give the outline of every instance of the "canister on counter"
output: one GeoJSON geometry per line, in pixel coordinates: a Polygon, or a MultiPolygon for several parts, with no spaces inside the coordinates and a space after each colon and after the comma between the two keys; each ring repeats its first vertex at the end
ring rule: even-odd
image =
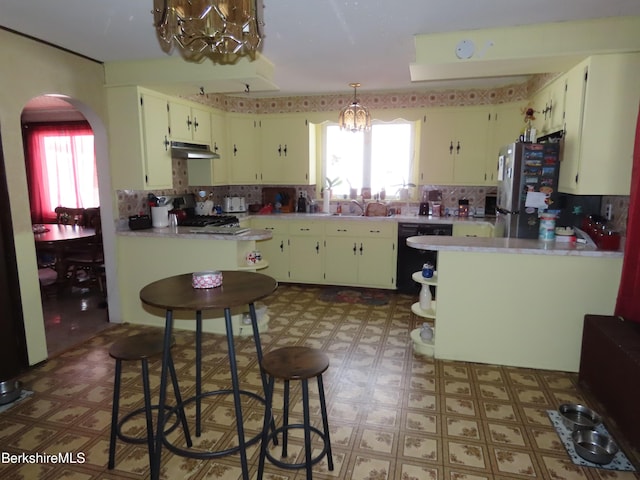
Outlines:
{"type": "Polygon", "coordinates": [[[539,228],[539,240],[546,241],[555,241],[555,235],[556,213],[540,213],[539,216],[540,221],[539,228]]]}

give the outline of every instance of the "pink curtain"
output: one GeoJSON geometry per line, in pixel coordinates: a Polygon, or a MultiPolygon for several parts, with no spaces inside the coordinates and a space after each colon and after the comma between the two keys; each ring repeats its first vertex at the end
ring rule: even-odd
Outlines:
{"type": "Polygon", "coordinates": [[[49,125],[29,124],[25,126],[24,135],[25,153],[32,223],[52,223],[57,219],[54,210],[57,206],[77,208],[99,207],[97,177],[93,139],[93,133],[88,123],[84,122],[58,123],[49,125]]]}
{"type": "Polygon", "coordinates": [[[616,304],[615,314],[629,320],[640,322],[640,110],[637,121],[633,161],[633,165],[631,181],[630,201],[626,239],[621,281],[616,304]]]}

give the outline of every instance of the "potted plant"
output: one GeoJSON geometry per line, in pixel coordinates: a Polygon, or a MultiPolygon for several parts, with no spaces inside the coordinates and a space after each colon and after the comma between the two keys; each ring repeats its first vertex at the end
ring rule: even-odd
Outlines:
{"type": "Polygon", "coordinates": [[[342,182],[340,178],[338,177],[331,179],[328,177],[326,177],[325,182],[325,186],[323,190],[323,209],[324,213],[330,213],[330,200],[332,195],[332,191],[333,187],[340,185],[342,182]]]}

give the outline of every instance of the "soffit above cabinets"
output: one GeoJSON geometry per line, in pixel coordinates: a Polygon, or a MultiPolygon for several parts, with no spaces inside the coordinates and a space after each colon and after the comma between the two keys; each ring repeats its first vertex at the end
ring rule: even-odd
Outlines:
{"type": "Polygon", "coordinates": [[[192,95],[199,93],[201,88],[207,93],[213,92],[227,94],[247,92],[274,92],[279,89],[272,81],[275,66],[264,56],[257,54],[253,60],[248,57],[240,57],[235,63],[223,64],[216,64],[206,59],[199,63],[187,61],[180,57],[135,61],[109,62],[105,63],[105,83],[107,87],[131,85],[143,86],[172,96],[192,95]]]}
{"type": "Polygon", "coordinates": [[[473,30],[415,36],[416,61],[410,65],[411,78],[413,82],[526,75],[566,71],[587,57],[598,54],[640,51],[640,17],[611,17],[603,19],[569,22],[561,22],[481,30],[473,30]]]}

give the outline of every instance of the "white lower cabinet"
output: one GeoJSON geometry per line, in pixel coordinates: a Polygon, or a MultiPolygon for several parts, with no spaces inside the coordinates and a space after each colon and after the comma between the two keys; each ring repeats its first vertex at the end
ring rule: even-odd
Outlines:
{"type": "Polygon", "coordinates": [[[323,242],[324,228],[322,222],[312,221],[293,221],[289,223],[289,280],[293,282],[308,283],[322,283],[323,276],[325,251],[323,242]]]}
{"type": "Polygon", "coordinates": [[[268,266],[261,271],[279,281],[287,281],[289,273],[289,251],[288,222],[274,220],[268,217],[251,219],[251,228],[269,230],[272,234],[272,238],[268,240],[258,241],[256,247],[261,253],[263,259],[268,260],[268,266]]]}
{"type": "Polygon", "coordinates": [[[273,235],[272,239],[259,242],[258,246],[264,259],[270,264],[264,271],[278,280],[283,281],[318,284],[343,285],[395,289],[395,281],[397,257],[397,226],[396,222],[362,221],[328,221],[316,220],[302,221],[267,217],[252,219],[252,227],[271,231],[273,235]]]}

